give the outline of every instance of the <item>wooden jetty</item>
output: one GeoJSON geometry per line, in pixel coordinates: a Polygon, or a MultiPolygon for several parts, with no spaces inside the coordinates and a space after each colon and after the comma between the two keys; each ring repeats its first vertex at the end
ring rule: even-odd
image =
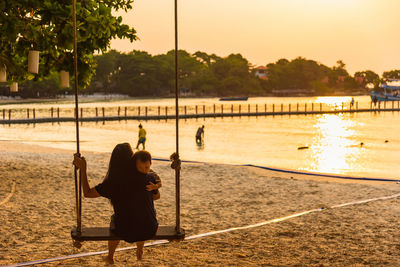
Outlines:
{"type": "MultiPolygon", "coordinates": [[[[358,101],[353,105],[346,106],[343,104],[334,108],[327,106],[323,107],[322,103],[285,104],[278,104],[262,105],[258,104],[234,105],[218,105],[214,104],[210,106],[201,105],[180,107],[180,118],[185,119],[234,117],[267,116],[304,115],[331,114],[347,113],[378,112],[396,112],[400,111],[400,102],[395,102],[380,102],[375,105],[371,102],[368,107],[359,108],[358,101]]],[[[109,107],[106,113],[106,107],[92,109],[92,110],[81,108],[79,121],[84,122],[114,121],[129,120],[143,121],[148,120],[167,120],[175,118],[175,113],[173,107],[109,107]],[[110,113],[109,110],[115,111],[110,113]]],[[[39,113],[36,109],[27,109],[24,118],[19,117],[25,113],[20,109],[17,116],[13,117],[13,110],[0,110],[0,124],[19,124],[42,123],[50,123],[73,122],[75,121],[73,109],[68,111],[72,116],[60,116],[63,111],[58,108],[52,108],[45,114],[42,109],[39,113]],[[38,117],[38,114],[50,115],[38,117]]]]}

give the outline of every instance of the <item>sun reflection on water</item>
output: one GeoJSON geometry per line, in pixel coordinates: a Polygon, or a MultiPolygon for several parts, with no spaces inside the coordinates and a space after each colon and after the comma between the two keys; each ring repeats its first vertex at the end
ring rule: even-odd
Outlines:
{"type": "Polygon", "coordinates": [[[345,97],[342,96],[338,97],[318,97],[316,98],[315,103],[319,103],[323,105],[325,110],[345,109],[349,109],[349,105],[352,99],[352,97],[344,96],[345,97]]]}
{"type": "Polygon", "coordinates": [[[308,171],[316,171],[326,173],[330,173],[343,174],[357,167],[357,159],[362,148],[353,138],[355,136],[354,123],[349,116],[346,117],[342,114],[323,114],[318,117],[314,128],[317,133],[314,138],[307,157],[310,162],[308,171]]]}
{"type": "Polygon", "coordinates": [[[347,103],[351,101],[351,97],[345,96],[344,97],[340,96],[341,97],[317,97],[315,102],[317,103],[321,103],[325,104],[329,106],[341,105],[343,103],[347,103]]]}

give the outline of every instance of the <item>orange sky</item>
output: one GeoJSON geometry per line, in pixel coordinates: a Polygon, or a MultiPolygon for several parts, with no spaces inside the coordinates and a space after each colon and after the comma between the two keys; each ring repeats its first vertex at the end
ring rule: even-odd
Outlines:
{"type": "MultiPolygon", "coordinates": [[[[179,34],[180,48],[192,53],[198,50],[223,56],[233,53],[240,53],[254,65],[264,65],[280,58],[292,59],[299,56],[318,61],[332,67],[338,59],[344,60],[351,75],[358,70],[371,69],[381,75],[384,70],[400,69],[400,0],[248,0],[244,1],[234,0],[179,0],[179,34]]],[[[114,40],[111,47],[120,51],[143,50],[153,54],[163,53],[174,48],[173,4],[175,0],[135,0],[133,10],[128,13],[119,12],[123,17],[123,21],[136,28],[140,40],[134,43],[124,40],[114,40]]]]}

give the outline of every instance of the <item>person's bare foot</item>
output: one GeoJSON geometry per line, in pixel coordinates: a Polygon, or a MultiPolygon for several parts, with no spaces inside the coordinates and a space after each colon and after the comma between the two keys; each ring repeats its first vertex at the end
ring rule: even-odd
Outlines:
{"type": "Polygon", "coordinates": [[[108,264],[114,264],[114,260],[108,256],[103,256],[103,260],[108,264]]]}
{"type": "Polygon", "coordinates": [[[142,260],[143,256],[143,249],[137,248],[136,254],[137,256],[137,260],[142,260]]]}

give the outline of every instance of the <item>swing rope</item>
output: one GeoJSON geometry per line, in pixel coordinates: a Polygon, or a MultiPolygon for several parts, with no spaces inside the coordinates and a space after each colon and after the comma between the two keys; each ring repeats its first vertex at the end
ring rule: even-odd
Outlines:
{"type": "MultiPolygon", "coordinates": [[[[74,64],[74,76],[75,98],[75,117],[76,131],[76,135],[77,155],[80,156],[80,150],[79,129],[79,112],[78,106],[79,108],[78,93],[78,75],[77,52],[77,33],[76,10],[76,0],[73,0],[73,30],[74,64]]],[[[78,172],[76,167],[74,168],[75,188],[76,207],[77,217],[77,229],[78,233],[81,233],[82,223],[81,219],[82,209],[82,198],[81,177],[79,172],[79,180],[78,177],[78,172]]]]}
{"type": "MultiPolygon", "coordinates": [[[[178,65],[178,5],[177,0],[175,0],[174,3],[175,27],[175,98],[176,120],[176,151],[175,153],[174,162],[179,162],[179,168],[174,168],[175,170],[176,198],[176,231],[180,234],[180,170],[179,147],[179,83],[178,70],[179,72],[178,65]]],[[[178,164],[172,164],[176,166],[178,164]]]]}

